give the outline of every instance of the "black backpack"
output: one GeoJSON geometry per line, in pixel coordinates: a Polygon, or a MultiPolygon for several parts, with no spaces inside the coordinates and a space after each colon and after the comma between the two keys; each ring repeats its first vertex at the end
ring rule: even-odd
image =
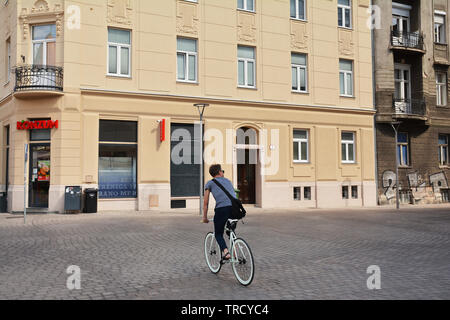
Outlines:
{"type": "Polygon", "coordinates": [[[232,211],[230,219],[237,219],[239,220],[245,217],[246,213],[246,210],[244,209],[240,200],[230,195],[230,194],[217,180],[213,179],[212,181],[216,183],[216,185],[220,187],[229,198],[231,200],[232,206],[232,211]]]}

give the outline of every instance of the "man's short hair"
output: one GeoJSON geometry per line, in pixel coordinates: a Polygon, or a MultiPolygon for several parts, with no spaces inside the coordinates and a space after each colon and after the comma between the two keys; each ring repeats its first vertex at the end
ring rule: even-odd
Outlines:
{"type": "Polygon", "coordinates": [[[214,164],[210,166],[209,171],[210,175],[213,177],[217,176],[221,170],[221,165],[219,164],[214,164]]]}

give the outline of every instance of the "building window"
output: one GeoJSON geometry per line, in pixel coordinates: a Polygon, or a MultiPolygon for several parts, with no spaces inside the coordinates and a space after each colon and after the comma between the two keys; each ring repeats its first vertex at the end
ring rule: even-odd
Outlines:
{"type": "Polygon", "coordinates": [[[238,46],[238,87],[244,87],[255,88],[255,48],[253,47],[242,46],[238,46]]]}
{"type": "Polygon", "coordinates": [[[54,66],[56,63],[56,27],[55,23],[50,25],[41,25],[32,27],[32,36],[33,58],[33,64],[38,65],[45,65],[54,66]]]}
{"type": "Polygon", "coordinates": [[[300,54],[292,53],[291,56],[292,80],[292,91],[306,93],[308,89],[307,86],[307,58],[306,54],[300,54]]]}
{"type": "Polygon", "coordinates": [[[129,121],[100,120],[99,131],[99,190],[99,198],[137,198],[137,122],[129,121]]]}
{"type": "Polygon", "coordinates": [[[349,187],[347,186],[342,186],[342,199],[349,199],[349,187]]]}
{"type": "Polygon", "coordinates": [[[197,40],[193,39],[181,38],[177,38],[177,81],[193,82],[197,82],[197,40]]]}
{"type": "Polygon", "coordinates": [[[290,0],[290,17],[296,19],[302,20],[306,20],[306,0],[290,0]]]}
{"type": "MultiPolygon", "coordinates": [[[[31,141],[47,141],[51,140],[51,129],[31,129],[33,130],[29,130],[30,140],[31,141]]],[[[49,118],[33,118],[28,120],[31,121],[52,120],[49,118]]]]}
{"type": "Polygon", "coordinates": [[[445,44],[446,42],[446,25],[445,20],[446,16],[443,14],[435,14],[434,17],[434,39],[435,43],[445,44]]]}
{"type": "Polygon", "coordinates": [[[341,135],[341,147],[342,159],[342,163],[355,163],[355,133],[351,132],[342,132],[341,135]]]}
{"type": "Polygon", "coordinates": [[[408,166],[409,164],[409,147],[408,134],[406,133],[398,133],[397,143],[398,161],[399,166],[408,166]]]}
{"type": "Polygon", "coordinates": [[[352,13],[352,5],[351,0],[338,0],[338,26],[341,27],[347,28],[351,28],[352,24],[352,17],[351,19],[352,13]]]}
{"type": "Polygon", "coordinates": [[[11,38],[8,38],[6,41],[6,54],[5,69],[6,67],[5,74],[6,82],[9,82],[11,77],[11,70],[12,66],[11,55],[11,38]]]}
{"type": "Polygon", "coordinates": [[[306,130],[294,130],[293,137],[294,162],[300,162],[307,163],[309,160],[309,156],[308,152],[309,146],[309,142],[308,131],[306,130]]]}
{"type": "Polygon", "coordinates": [[[254,4],[254,0],[237,0],[237,8],[241,10],[244,10],[254,12],[255,5],[254,4]]]}
{"type": "Polygon", "coordinates": [[[301,200],[301,187],[294,187],[293,190],[293,194],[294,200],[299,201],[301,200]]]}
{"type": "Polygon", "coordinates": [[[311,200],[311,187],[304,187],[304,200],[311,200]]]}
{"type": "Polygon", "coordinates": [[[436,102],[438,106],[446,106],[447,104],[447,74],[442,72],[436,72],[436,92],[437,100],[436,102]]]}
{"type": "Polygon", "coordinates": [[[353,61],[349,60],[340,59],[339,63],[340,67],[340,95],[343,96],[352,97],[353,95],[353,61]]]}
{"type": "Polygon", "coordinates": [[[394,70],[395,92],[394,91],[396,102],[402,103],[409,102],[411,95],[411,83],[410,78],[411,80],[410,73],[411,75],[410,65],[396,64],[395,63],[394,70]]]}
{"type": "Polygon", "coordinates": [[[439,157],[439,163],[441,166],[445,166],[448,165],[448,135],[439,135],[438,145],[439,157]]]}
{"type": "Polygon", "coordinates": [[[115,76],[122,76],[129,77],[131,74],[131,31],[118,29],[108,28],[108,74],[115,76]]]}
{"type": "Polygon", "coordinates": [[[358,186],[351,186],[352,199],[358,199],[358,186]]]}
{"type": "Polygon", "coordinates": [[[200,176],[199,172],[200,168],[200,162],[196,150],[199,150],[200,144],[199,130],[198,125],[179,123],[171,123],[170,127],[171,133],[171,150],[170,173],[171,197],[199,197],[200,181],[199,183],[200,176]]]}

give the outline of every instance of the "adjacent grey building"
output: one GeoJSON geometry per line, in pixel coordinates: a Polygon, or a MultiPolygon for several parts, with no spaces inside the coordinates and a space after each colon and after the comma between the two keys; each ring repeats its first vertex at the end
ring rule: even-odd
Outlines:
{"type": "Polygon", "coordinates": [[[449,36],[448,17],[450,4],[450,0],[373,0],[373,4],[381,8],[381,28],[373,30],[374,53],[376,121],[378,197],[379,204],[395,203],[396,195],[396,161],[398,162],[400,201],[410,203],[436,203],[448,201],[448,178],[450,173],[448,147],[450,136],[450,105],[448,101],[449,36]],[[398,134],[396,139],[394,127],[398,129],[398,134]]]}

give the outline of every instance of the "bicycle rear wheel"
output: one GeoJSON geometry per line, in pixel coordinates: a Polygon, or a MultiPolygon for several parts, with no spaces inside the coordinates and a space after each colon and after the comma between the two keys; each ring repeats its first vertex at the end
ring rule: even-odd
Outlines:
{"type": "Polygon", "coordinates": [[[221,260],[221,251],[219,246],[215,238],[214,233],[210,232],[206,235],[204,242],[204,252],[206,261],[208,266],[212,273],[217,274],[220,270],[222,265],[221,260]]]}
{"type": "Polygon", "coordinates": [[[232,256],[233,257],[232,268],[236,278],[242,286],[246,286],[250,285],[253,280],[255,271],[254,262],[253,256],[250,248],[246,242],[242,239],[239,238],[234,241],[232,256]]]}

